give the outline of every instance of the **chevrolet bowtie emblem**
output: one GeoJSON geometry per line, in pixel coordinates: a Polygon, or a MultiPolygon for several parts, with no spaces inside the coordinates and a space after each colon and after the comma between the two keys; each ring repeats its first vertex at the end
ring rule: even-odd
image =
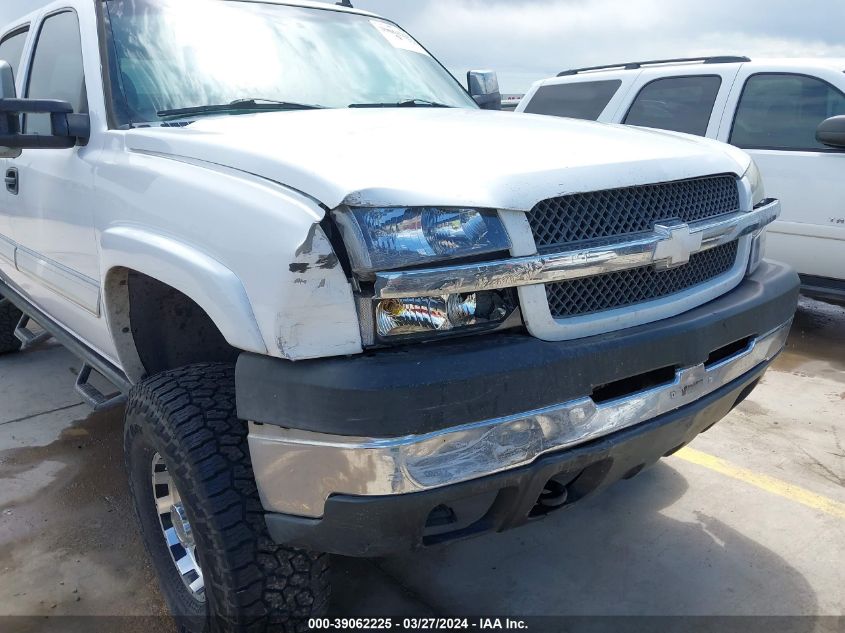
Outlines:
{"type": "Polygon", "coordinates": [[[699,232],[691,232],[690,227],[684,223],[676,224],[659,224],[655,226],[655,232],[663,239],[658,243],[655,253],[655,267],[661,269],[672,268],[684,265],[688,263],[692,254],[701,250],[703,234],[699,232]]]}

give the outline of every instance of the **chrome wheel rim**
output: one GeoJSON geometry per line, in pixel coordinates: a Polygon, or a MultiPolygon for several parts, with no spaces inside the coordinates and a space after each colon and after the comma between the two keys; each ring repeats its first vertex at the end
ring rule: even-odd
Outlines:
{"type": "Polygon", "coordinates": [[[157,516],[172,561],[180,577],[195,600],[205,603],[205,589],[202,571],[198,561],[194,536],[181,497],[163,458],[157,452],[152,461],[152,484],[157,516]]]}

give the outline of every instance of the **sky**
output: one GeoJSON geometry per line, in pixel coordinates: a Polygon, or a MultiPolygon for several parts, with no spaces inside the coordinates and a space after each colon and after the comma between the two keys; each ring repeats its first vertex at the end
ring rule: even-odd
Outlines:
{"type": "MultiPolygon", "coordinates": [[[[492,69],[498,71],[503,92],[522,93],[534,82],[568,68],[638,60],[718,54],[747,55],[752,57],[845,56],[845,0],[636,0],[352,0],[355,6],[392,18],[416,37],[463,82],[469,69],[492,69]]],[[[43,4],[43,0],[0,0],[0,25],[43,4]]]]}

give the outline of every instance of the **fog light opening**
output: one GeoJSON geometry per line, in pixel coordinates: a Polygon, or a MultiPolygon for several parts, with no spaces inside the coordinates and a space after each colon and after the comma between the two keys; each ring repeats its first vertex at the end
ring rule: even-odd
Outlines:
{"type": "Polygon", "coordinates": [[[457,521],[457,517],[455,511],[451,508],[442,504],[433,509],[429,514],[425,526],[427,528],[440,528],[455,524],[457,521]]]}

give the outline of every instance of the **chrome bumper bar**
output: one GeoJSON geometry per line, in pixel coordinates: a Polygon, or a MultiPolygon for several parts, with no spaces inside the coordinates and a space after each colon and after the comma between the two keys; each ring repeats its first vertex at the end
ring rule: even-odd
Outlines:
{"type": "Polygon", "coordinates": [[[375,299],[395,299],[453,294],[553,283],[652,265],[662,268],[670,268],[688,263],[690,256],[731,242],[766,227],[780,216],[780,201],[770,199],[753,210],[691,224],[671,223],[656,226],[655,231],[632,240],[614,242],[568,251],[458,266],[389,273],[376,274],[375,299]]]}
{"type": "Polygon", "coordinates": [[[318,518],[323,515],[325,502],[330,495],[379,496],[406,494],[445,486],[490,475],[529,464],[544,454],[579,445],[660,416],[692,403],[774,358],[784,348],[792,321],[752,341],[746,349],[713,366],[700,365],[679,371],[672,383],[601,404],[586,398],[523,414],[461,426],[430,434],[388,440],[331,436],[250,423],[249,442],[255,476],[265,510],[298,516],[318,518]]]}

